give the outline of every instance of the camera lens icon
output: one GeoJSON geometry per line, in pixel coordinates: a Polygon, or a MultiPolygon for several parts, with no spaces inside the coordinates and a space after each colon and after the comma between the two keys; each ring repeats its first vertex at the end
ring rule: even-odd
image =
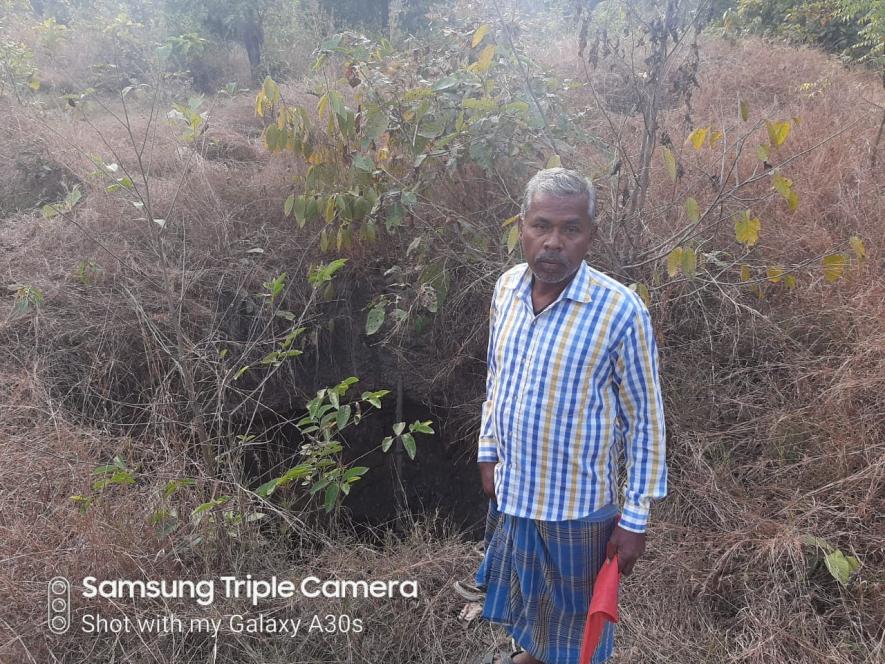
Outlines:
{"type": "Polygon", "coordinates": [[[58,635],[66,633],[70,626],[70,583],[65,577],[55,577],[49,581],[48,585],[47,608],[48,613],[47,620],[48,625],[51,632],[58,635]]]}

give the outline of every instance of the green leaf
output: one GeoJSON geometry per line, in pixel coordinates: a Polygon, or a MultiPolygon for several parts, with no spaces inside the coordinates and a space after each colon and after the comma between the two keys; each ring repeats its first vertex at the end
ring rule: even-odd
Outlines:
{"type": "Polygon", "coordinates": [[[802,537],[803,543],[811,547],[816,547],[827,553],[834,551],[834,547],[821,538],[808,534],[804,534],[802,537]]]}
{"type": "Polygon", "coordinates": [[[306,196],[300,195],[293,200],[292,212],[293,212],[299,227],[304,227],[306,222],[307,214],[308,200],[306,196]]]}
{"type": "MultiPolygon", "coordinates": [[[[299,327],[288,333],[281,344],[282,350],[287,350],[298,337],[305,332],[306,328],[304,327],[299,327]]],[[[288,320],[294,320],[294,314],[291,314],[291,317],[287,316],[283,316],[288,320]]],[[[292,312],[283,312],[289,314],[292,312]]]]}
{"type": "Polygon", "coordinates": [[[279,353],[276,351],[272,351],[264,356],[260,361],[260,365],[268,365],[273,364],[277,362],[279,358],[279,353]]]}
{"type": "Polygon", "coordinates": [[[770,157],[769,148],[765,145],[759,144],[756,149],[756,154],[759,160],[764,162],[768,161],[770,157]]]}
{"type": "Polygon", "coordinates": [[[780,283],[784,275],[784,269],[779,266],[771,266],[766,269],[766,275],[769,282],[774,283],[780,283]]]}
{"type": "Polygon", "coordinates": [[[375,165],[371,157],[367,155],[363,154],[358,154],[353,161],[354,166],[361,171],[370,172],[374,171],[375,165]]]}
{"type": "Polygon", "coordinates": [[[348,259],[344,258],[340,258],[334,260],[327,264],[311,268],[308,274],[308,280],[313,286],[318,286],[331,280],[335,274],[347,263],[348,259]]]}
{"type": "Polygon", "coordinates": [[[684,205],[687,217],[691,222],[695,223],[699,221],[700,215],[699,205],[696,199],[689,197],[686,200],[684,205]]]}
{"type": "Polygon", "coordinates": [[[691,132],[687,140],[690,141],[695,151],[699,151],[702,147],[705,141],[710,128],[706,127],[704,128],[698,128],[691,132]]]}
{"type": "Polygon", "coordinates": [[[667,272],[669,277],[674,278],[679,272],[683,262],[683,251],[682,247],[675,247],[669,254],[667,258],[667,272]]]}
{"type": "Polygon", "coordinates": [[[345,481],[350,482],[356,481],[360,477],[366,473],[370,467],[356,466],[351,468],[350,468],[345,472],[344,477],[345,481]]]}
{"type": "Polygon", "coordinates": [[[381,403],[380,399],[388,394],[389,394],[389,390],[381,390],[373,392],[365,392],[361,395],[361,399],[366,401],[376,408],[381,408],[381,403]]]}
{"type": "MultiPolygon", "coordinates": [[[[311,466],[307,464],[299,464],[289,470],[277,479],[279,485],[284,486],[311,473],[311,466]]],[[[306,429],[302,429],[302,432],[306,432],[306,429]]]]}
{"type": "Polygon", "coordinates": [[[78,510],[81,514],[85,514],[93,502],[93,498],[89,497],[85,497],[81,495],[70,495],[70,500],[74,502],[78,506],[78,510]]]}
{"type": "Polygon", "coordinates": [[[368,336],[375,335],[381,327],[385,319],[385,307],[382,305],[377,305],[369,311],[366,323],[366,333],[368,336]]]}
{"type": "Polygon", "coordinates": [[[167,499],[180,489],[184,487],[193,486],[196,484],[194,480],[189,478],[182,478],[169,481],[166,485],[163,492],[163,497],[167,499]]]}
{"type": "Polygon", "coordinates": [[[287,217],[291,215],[295,199],[294,194],[290,194],[286,199],[284,203],[284,213],[287,217]]]}
{"type": "Polygon", "coordinates": [[[767,129],[768,131],[769,141],[772,147],[778,147],[782,145],[789,135],[791,126],[789,121],[777,121],[775,122],[766,122],[767,129]]]}
{"type": "Polygon", "coordinates": [[[840,253],[826,256],[823,259],[823,269],[826,282],[833,283],[839,280],[843,273],[845,268],[848,264],[848,254],[840,253]]]}
{"type": "Polygon", "coordinates": [[[203,503],[196,507],[192,512],[192,516],[197,516],[222,505],[226,504],[230,499],[230,495],[222,495],[215,499],[203,503]]]}
{"type": "Polygon", "coordinates": [[[748,247],[755,245],[758,241],[761,228],[761,223],[760,219],[756,217],[752,218],[750,216],[749,210],[746,210],[738,219],[735,223],[735,235],[737,242],[743,244],[748,247]]]}
{"type": "Polygon", "coordinates": [[[528,103],[524,101],[517,101],[508,103],[503,107],[505,111],[513,111],[518,114],[523,116],[528,113],[530,107],[528,103]]]}
{"type": "Polygon", "coordinates": [[[406,190],[402,192],[401,199],[404,205],[410,208],[417,204],[417,194],[413,191],[406,190]]]}
{"type": "Polygon", "coordinates": [[[337,483],[327,485],[324,497],[324,508],[326,512],[331,512],[334,507],[335,502],[339,494],[340,488],[337,483]]]}
{"type": "Polygon", "coordinates": [[[507,219],[502,222],[502,227],[505,227],[518,221],[519,219],[519,215],[515,215],[507,219]]]}
{"type": "Polygon", "coordinates": [[[684,247],[682,251],[682,257],[681,266],[684,274],[690,277],[695,275],[697,264],[697,255],[695,251],[688,247],[684,247]]]}
{"type": "Polygon", "coordinates": [[[409,433],[404,433],[401,438],[403,446],[411,460],[414,460],[416,453],[416,443],[414,437],[409,433]]]}
{"type": "Polygon", "coordinates": [[[336,417],[336,427],[340,430],[344,429],[347,425],[349,421],[352,409],[350,405],[345,405],[338,410],[336,417]]]}
{"type": "Polygon", "coordinates": [[[742,99],[739,103],[739,114],[742,121],[746,122],[749,117],[749,106],[747,102],[742,99]]]}
{"type": "Polygon", "coordinates": [[[860,237],[856,235],[852,235],[849,240],[849,243],[856,257],[860,260],[866,259],[866,253],[865,246],[863,241],[860,237]]]}
{"type": "Polygon", "coordinates": [[[794,211],[798,208],[799,198],[793,186],[792,180],[783,176],[779,173],[774,173],[772,177],[772,183],[775,190],[787,201],[790,211],[794,211]]]}
{"type": "Polygon", "coordinates": [[[359,378],[352,376],[346,378],[340,382],[333,388],[339,395],[344,396],[348,391],[351,387],[359,382],[359,378]]]}
{"type": "Polygon", "coordinates": [[[372,141],[379,139],[387,130],[389,121],[387,114],[377,104],[373,104],[368,106],[366,113],[365,120],[362,127],[362,133],[365,138],[372,141]]]}
{"type": "Polygon", "coordinates": [[[402,223],[405,215],[405,211],[402,205],[398,202],[392,204],[385,220],[385,225],[388,231],[390,231],[394,228],[399,227],[402,223]]]}
{"type": "Polygon", "coordinates": [[[560,167],[562,166],[561,159],[560,155],[554,153],[547,161],[545,165],[545,169],[560,167]]]}
{"type": "Polygon", "coordinates": [[[405,429],[405,422],[398,422],[393,425],[393,430],[395,435],[398,436],[402,434],[405,429]]]}
{"type": "Polygon", "coordinates": [[[790,179],[785,177],[778,173],[775,173],[772,177],[772,183],[774,188],[783,198],[787,199],[792,189],[793,183],[790,179]]]}
{"type": "Polygon", "coordinates": [[[381,447],[383,452],[388,452],[394,440],[394,437],[388,436],[383,439],[381,443],[381,447]]]}
{"type": "MultiPolygon", "coordinates": [[[[476,111],[481,114],[483,113],[488,114],[498,110],[498,105],[495,99],[488,97],[483,98],[477,99],[471,98],[463,100],[462,107],[469,110],[476,111]]],[[[424,135],[423,133],[419,132],[419,135],[424,135]]],[[[434,136],[430,136],[432,139],[434,136]]]]}
{"type": "Polygon", "coordinates": [[[280,479],[275,478],[259,486],[255,491],[257,495],[263,498],[267,498],[274,492],[278,485],[280,479]]]}
{"type": "Polygon", "coordinates": [[[842,551],[837,549],[826,555],[824,560],[827,568],[831,575],[838,583],[844,587],[848,586],[854,573],[860,568],[860,562],[856,557],[850,556],[845,556],[842,551]]]}
{"type": "Polygon", "coordinates": [[[435,433],[431,426],[432,421],[428,420],[429,421],[416,421],[410,425],[410,431],[414,433],[422,433],[431,435],[435,433]]]}
{"type": "Polygon", "coordinates": [[[437,92],[441,92],[450,90],[458,86],[463,80],[462,74],[457,73],[453,73],[437,81],[431,88],[432,91],[437,92]]]}
{"type": "Polygon", "coordinates": [[[376,241],[377,237],[377,229],[375,224],[371,221],[362,226],[363,235],[366,241],[372,244],[376,241]]]}
{"type": "Polygon", "coordinates": [[[475,31],[472,38],[471,44],[471,48],[474,48],[478,46],[489,31],[491,27],[487,24],[481,24],[475,31]]]}
{"type": "Polygon", "coordinates": [[[477,73],[485,73],[490,69],[496,51],[496,47],[493,43],[485,47],[481,52],[476,62],[471,65],[468,69],[477,73]]]}
{"type": "Polygon", "coordinates": [[[517,245],[519,240],[519,229],[517,225],[513,225],[508,233],[506,242],[508,254],[513,252],[517,245]]]}
{"type": "Polygon", "coordinates": [[[661,153],[664,163],[666,171],[672,182],[676,183],[677,177],[677,167],[675,158],[671,150],[665,146],[661,146],[661,153]]]}

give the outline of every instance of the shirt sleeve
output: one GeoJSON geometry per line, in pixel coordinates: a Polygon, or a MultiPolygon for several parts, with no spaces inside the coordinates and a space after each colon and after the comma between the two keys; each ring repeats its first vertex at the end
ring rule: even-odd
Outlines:
{"type": "Polygon", "coordinates": [[[667,489],[667,470],[665,454],[665,424],[656,344],[648,310],[637,297],[636,308],[630,316],[619,348],[614,377],[618,406],[618,414],[621,419],[626,461],[627,481],[622,514],[618,525],[626,530],[640,533],[645,532],[652,500],[665,497],[667,489]]]}
{"type": "Polygon", "coordinates": [[[494,425],[494,397],[496,385],[496,369],[494,357],[494,343],[496,308],[496,301],[498,293],[497,283],[492,298],[489,315],[489,335],[487,355],[486,399],[482,406],[477,462],[498,462],[497,441],[494,425]]]}

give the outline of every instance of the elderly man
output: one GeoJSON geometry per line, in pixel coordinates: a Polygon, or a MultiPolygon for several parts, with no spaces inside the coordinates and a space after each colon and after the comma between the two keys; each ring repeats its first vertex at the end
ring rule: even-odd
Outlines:
{"type": "MultiPolygon", "coordinates": [[[[486,400],[483,404],[478,459],[483,488],[490,499],[486,530],[486,551],[475,581],[486,593],[482,617],[503,625],[522,651],[494,660],[519,664],[577,664],[593,582],[604,560],[617,554],[622,574],[629,575],[645,547],[645,532],[652,500],[666,495],[665,428],[655,341],[647,308],[632,290],[589,266],[584,260],[595,234],[593,186],[575,171],[551,167],[536,174],[526,187],[519,223],[519,236],[525,262],[508,270],[498,278],[491,303],[486,400]],[[623,509],[618,508],[618,462],[622,449],[627,460],[623,509]]],[[[614,626],[607,625],[592,662],[605,662],[613,652],[614,626]]]]}

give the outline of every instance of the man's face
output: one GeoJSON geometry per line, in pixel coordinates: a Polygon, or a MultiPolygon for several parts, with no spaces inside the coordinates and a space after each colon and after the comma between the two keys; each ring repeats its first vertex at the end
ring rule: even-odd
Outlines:
{"type": "Polygon", "coordinates": [[[593,225],[588,213],[588,199],[586,195],[559,196],[542,192],[534,196],[524,218],[520,222],[520,239],[524,256],[536,279],[544,283],[555,284],[570,278],[578,269],[590,246],[593,235],[593,225]]]}

